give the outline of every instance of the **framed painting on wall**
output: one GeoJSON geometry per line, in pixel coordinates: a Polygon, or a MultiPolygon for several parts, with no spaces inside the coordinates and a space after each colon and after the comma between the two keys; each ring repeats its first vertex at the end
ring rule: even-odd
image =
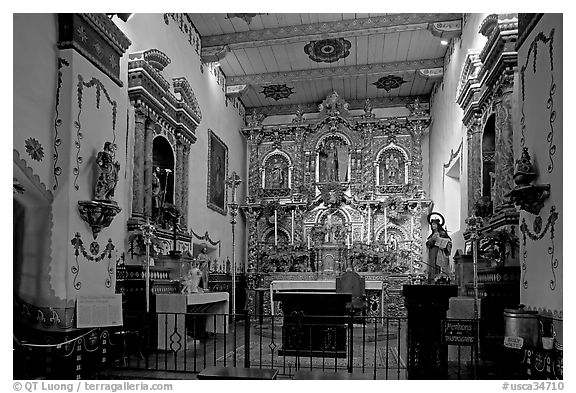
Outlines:
{"type": "Polygon", "coordinates": [[[225,184],[228,171],[228,151],[227,147],[224,143],[212,130],[208,129],[208,160],[207,183],[207,206],[223,215],[227,215],[227,190],[225,184]]]}

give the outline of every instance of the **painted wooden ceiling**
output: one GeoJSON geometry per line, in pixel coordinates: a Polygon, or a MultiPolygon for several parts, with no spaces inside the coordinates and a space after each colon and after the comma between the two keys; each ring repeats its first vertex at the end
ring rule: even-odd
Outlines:
{"type": "Polygon", "coordinates": [[[459,20],[463,14],[384,14],[378,13],[350,14],[346,13],[336,14],[222,14],[189,14],[201,37],[203,54],[216,53],[229,87],[247,85],[240,98],[246,107],[285,108],[299,104],[310,106],[318,104],[333,90],[349,102],[359,103],[370,97],[374,107],[404,105],[409,98],[429,96],[436,80],[432,75],[442,69],[447,48],[430,31],[429,24],[459,20]]]}

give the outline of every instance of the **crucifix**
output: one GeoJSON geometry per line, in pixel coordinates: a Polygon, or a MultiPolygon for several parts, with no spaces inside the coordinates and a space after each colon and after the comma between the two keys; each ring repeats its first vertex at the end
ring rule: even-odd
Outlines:
{"type": "Polygon", "coordinates": [[[226,185],[231,188],[232,194],[231,201],[228,205],[230,210],[232,229],[232,297],[232,318],[235,318],[235,313],[236,287],[236,272],[235,249],[235,224],[237,223],[236,218],[238,211],[239,206],[236,202],[236,188],[240,185],[242,181],[235,171],[234,171],[230,177],[226,180],[226,185]]]}

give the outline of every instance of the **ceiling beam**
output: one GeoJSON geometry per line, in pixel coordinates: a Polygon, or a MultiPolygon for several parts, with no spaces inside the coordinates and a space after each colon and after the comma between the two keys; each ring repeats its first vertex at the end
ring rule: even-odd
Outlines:
{"type": "Polygon", "coordinates": [[[202,48],[217,46],[228,45],[230,50],[245,48],[323,39],[341,37],[343,33],[361,36],[383,33],[389,33],[423,29],[427,29],[429,23],[460,20],[462,15],[458,13],[430,13],[426,14],[395,14],[371,18],[349,19],[340,21],[298,25],[274,28],[254,30],[236,33],[207,36],[201,38],[202,48]]]}
{"type": "Polygon", "coordinates": [[[410,61],[405,61],[360,65],[354,65],[330,68],[318,68],[303,70],[234,76],[227,77],[227,85],[235,85],[248,84],[253,85],[276,84],[303,81],[314,79],[341,78],[350,78],[362,76],[386,73],[413,71],[430,68],[442,67],[444,63],[444,58],[435,58],[410,61]]]}
{"type": "MultiPolygon", "coordinates": [[[[255,107],[246,107],[246,113],[249,114],[255,111],[268,117],[270,116],[296,114],[299,105],[301,111],[304,113],[318,113],[318,103],[283,105],[275,105],[255,107]]],[[[412,104],[416,98],[426,106],[430,98],[429,94],[421,96],[403,96],[371,98],[370,101],[372,108],[383,108],[404,107],[408,104],[412,104]]],[[[346,101],[349,105],[348,109],[351,110],[363,109],[366,101],[363,99],[354,100],[346,101]]]]}

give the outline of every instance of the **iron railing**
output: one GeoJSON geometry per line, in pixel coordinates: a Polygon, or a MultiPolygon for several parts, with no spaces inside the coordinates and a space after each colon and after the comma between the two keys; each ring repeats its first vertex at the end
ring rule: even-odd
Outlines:
{"type": "MultiPolygon", "coordinates": [[[[157,313],[151,317],[148,334],[137,339],[128,337],[124,341],[126,347],[122,349],[116,363],[116,368],[198,373],[208,366],[267,368],[279,369],[279,376],[292,377],[297,370],[358,373],[368,374],[372,379],[408,379],[410,363],[408,333],[408,319],[404,317],[344,316],[333,317],[297,315],[283,316],[275,315],[167,313],[157,313]]],[[[468,344],[458,345],[438,343],[447,347],[449,370],[445,370],[447,379],[472,379],[480,376],[476,347],[468,344]]]]}

